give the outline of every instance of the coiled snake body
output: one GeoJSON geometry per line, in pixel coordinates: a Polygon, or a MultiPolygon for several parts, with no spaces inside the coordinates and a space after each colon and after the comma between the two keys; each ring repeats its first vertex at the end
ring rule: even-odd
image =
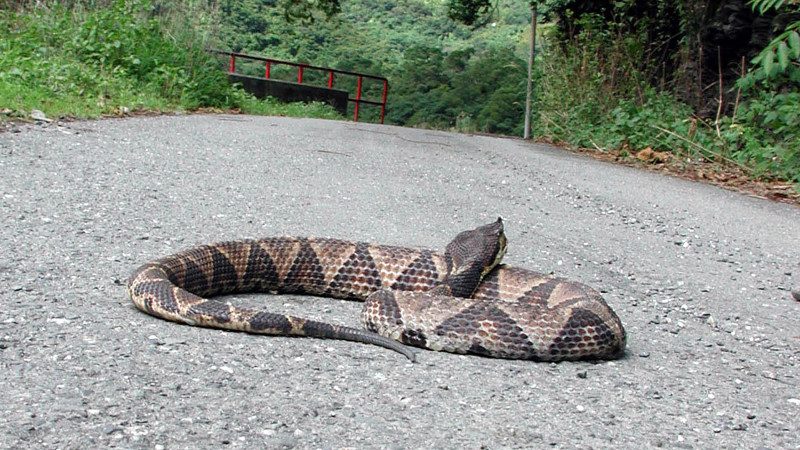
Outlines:
{"type": "Polygon", "coordinates": [[[383,346],[400,352],[413,360],[415,354],[401,343],[430,349],[495,357],[554,361],[594,358],[615,358],[623,353],[626,337],[622,323],[598,292],[584,284],[499,264],[506,247],[501,220],[458,235],[444,252],[324,238],[281,237],[227,242],[197,247],[144,264],[128,279],[128,290],[134,304],[143,311],[161,318],[192,325],[273,335],[304,336],[350,340],[383,346]],[[367,331],[232,305],[209,296],[250,292],[295,293],[366,301],[361,318],[367,331]]]}

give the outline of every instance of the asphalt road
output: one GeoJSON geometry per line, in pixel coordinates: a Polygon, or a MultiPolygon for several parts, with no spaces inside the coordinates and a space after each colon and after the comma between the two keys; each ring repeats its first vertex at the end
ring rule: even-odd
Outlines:
{"type": "MultiPolygon", "coordinates": [[[[193,115],[23,126],[19,133],[0,133],[0,448],[610,448],[800,448],[800,305],[789,292],[800,287],[800,210],[708,186],[610,164],[524,141],[355,123],[266,117],[193,115]],[[139,263],[197,244],[230,239],[276,235],[317,235],[441,249],[458,231],[504,217],[509,241],[506,263],[568,277],[599,288],[620,316],[629,334],[627,355],[618,361],[550,364],[422,352],[417,365],[385,349],[347,342],[256,336],[176,325],[135,311],[121,283],[139,263]]],[[[327,321],[358,326],[359,303],[312,297],[255,295],[239,297],[241,301],[327,321]]]]}

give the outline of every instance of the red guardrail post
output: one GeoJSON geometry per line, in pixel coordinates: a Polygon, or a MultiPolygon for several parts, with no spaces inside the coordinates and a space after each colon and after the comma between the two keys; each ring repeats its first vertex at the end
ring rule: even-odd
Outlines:
{"type": "Polygon", "coordinates": [[[357,89],[355,101],[354,114],[354,122],[358,122],[359,109],[362,92],[362,83],[363,77],[359,75],[357,82],[357,89]]]}
{"type": "Polygon", "coordinates": [[[385,113],[387,100],[388,90],[388,80],[384,79],[383,82],[382,100],[380,116],[380,123],[383,124],[384,122],[385,113]]]}
{"type": "Polygon", "coordinates": [[[333,89],[335,78],[337,73],[343,76],[353,76],[357,77],[357,86],[355,98],[348,98],[348,102],[354,102],[354,121],[358,122],[361,104],[380,106],[380,123],[384,123],[385,119],[388,94],[388,80],[382,77],[354,72],[334,69],[329,67],[321,67],[303,63],[298,63],[254,56],[232,52],[226,52],[211,50],[212,52],[229,56],[228,69],[229,73],[235,73],[236,69],[236,58],[244,58],[247,60],[263,61],[265,65],[264,78],[271,79],[271,68],[272,64],[283,64],[298,67],[297,80],[299,84],[303,83],[304,70],[307,69],[328,72],[327,85],[328,89],[333,89]],[[383,82],[383,88],[380,102],[367,99],[363,99],[363,81],[365,77],[371,79],[378,80],[383,82]]]}

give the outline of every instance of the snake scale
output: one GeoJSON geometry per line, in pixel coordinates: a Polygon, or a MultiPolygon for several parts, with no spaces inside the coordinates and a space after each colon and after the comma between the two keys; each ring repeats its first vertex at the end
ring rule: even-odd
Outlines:
{"type": "Polygon", "coordinates": [[[507,246],[501,220],[460,234],[441,252],[328,238],[279,237],[225,242],[197,247],[141,265],[128,279],[128,292],[137,308],[154,316],[191,325],[263,334],[341,339],[378,345],[400,352],[413,361],[416,355],[403,344],[452,353],[470,353],[493,357],[548,361],[616,358],[623,354],[627,336],[620,320],[597,291],[581,283],[499,264],[507,246]],[[212,296],[250,292],[294,293],[365,301],[361,319],[367,330],[351,328],[256,309],[234,306],[212,296]]]}

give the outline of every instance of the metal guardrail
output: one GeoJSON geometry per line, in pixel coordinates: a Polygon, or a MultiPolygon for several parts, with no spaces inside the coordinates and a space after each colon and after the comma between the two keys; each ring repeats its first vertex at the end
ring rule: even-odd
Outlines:
{"type": "Polygon", "coordinates": [[[353,120],[357,122],[359,117],[360,104],[380,106],[380,123],[384,124],[388,91],[388,78],[356,72],[341,70],[301,63],[292,62],[234,52],[215,50],[209,50],[210,52],[228,56],[228,73],[236,73],[237,59],[260,61],[264,63],[265,68],[264,75],[265,79],[271,79],[271,72],[274,65],[287,65],[297,68],[297,84],[303,84],[304,75],[307,70],[327,72],[327,88],[334,89],[335,74],[357,77],[355,97],[348,97],[348,101],[354,103],[354,115],[353,120]],[[382,82],[383,87],[380,101],[369,100],[362,98],[363,82],[365,78],[382,82]]]}

